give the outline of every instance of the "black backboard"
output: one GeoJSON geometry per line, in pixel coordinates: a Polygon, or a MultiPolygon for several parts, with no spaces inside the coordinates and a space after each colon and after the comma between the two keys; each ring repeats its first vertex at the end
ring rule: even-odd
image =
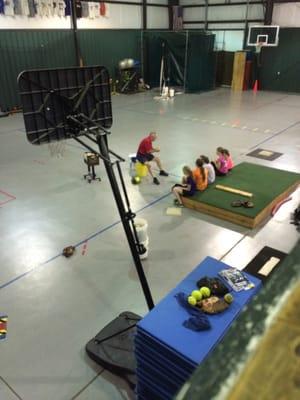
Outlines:
{"type": "Polygon", "coordinates": [[[28,140],[33,144],[38,145],[62,140],[81,135],[80,129],[74,129],[69,117],[74,116],[80,119],[80,115],[84,115],[97,124],[106,129],[110,128],[112,124],[111,95],[110,90],[109,75],[107,69],[101,66],[94,66],[90,67],[77,67],[43,70],[31,70],[22,72],[18,78],[19,93],[20,93],[26,132],[28,140]]]}

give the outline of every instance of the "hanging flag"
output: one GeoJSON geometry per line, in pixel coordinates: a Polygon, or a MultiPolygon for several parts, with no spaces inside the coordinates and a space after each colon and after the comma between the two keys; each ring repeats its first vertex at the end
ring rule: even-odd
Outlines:
{"type": "Polygon", "coordinates": [[[104,2],[100,2],[100,15],[102,16],[106,16],[106,4],[104,2]]]}
{"type": "Polygon", "coordinates": [[[183,7],[181,6],[174,6],[172,7],[173,13],[173,30],[182,30],[183,28],[183,7]]]}

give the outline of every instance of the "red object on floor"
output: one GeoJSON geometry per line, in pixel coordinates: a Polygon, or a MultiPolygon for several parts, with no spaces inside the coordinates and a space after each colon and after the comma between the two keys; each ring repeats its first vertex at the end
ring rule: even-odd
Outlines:
{"type": "Polygon", "coordinates": [[[291,196],[289,197],[288,197],[277,203],[273,208],[271,212],[271,216],[274,216],[281,206],[287,202],[293,199],[292,198],[291,196]]]}
{"type": "Polygon", "coordinates": [[[259,90],[258,85],[258,80],[256,80],[254,84],[253,91],[253,92],[257,92],[259,90]]]}
{"type": "Polygon", "coordinates": [[[87,246],[88,242],[86,241],[83,245],[82,251],[82,255],[85,255],[87,248],[87,246]]]}

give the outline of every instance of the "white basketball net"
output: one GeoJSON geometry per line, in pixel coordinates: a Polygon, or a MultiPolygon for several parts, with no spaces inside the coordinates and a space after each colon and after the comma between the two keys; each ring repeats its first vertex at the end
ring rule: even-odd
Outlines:
{"type": "Polygon", "coordinates": [[[63,158],[66,150],[66,146],[65,141],[57,141],[59,142],[50,143],[49,142],[48,147],[50,154],[51,157],[62,158],[63,158]]]}
{"type": "Polygon", "coordinates": [[[256,53],[260,54],[258,53],[260,53],[262,48],[265,44],[264,42],[257,42],[255,47],[256,51],[256,53]]]}

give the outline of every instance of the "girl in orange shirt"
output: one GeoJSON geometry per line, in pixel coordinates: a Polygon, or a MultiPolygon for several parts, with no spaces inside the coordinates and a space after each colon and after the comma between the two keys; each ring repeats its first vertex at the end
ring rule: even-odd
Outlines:
{"type": "Polygon", "coordinates": [[[207,188],[208,182],[208,173],[207,169],[203,167],[203,160],[199,158],[199,159],[196,160],[196,167],[193,171],[193,177],[196,183],[196,186],[197,190],[202,191],[203,191],[207,188]]]}

